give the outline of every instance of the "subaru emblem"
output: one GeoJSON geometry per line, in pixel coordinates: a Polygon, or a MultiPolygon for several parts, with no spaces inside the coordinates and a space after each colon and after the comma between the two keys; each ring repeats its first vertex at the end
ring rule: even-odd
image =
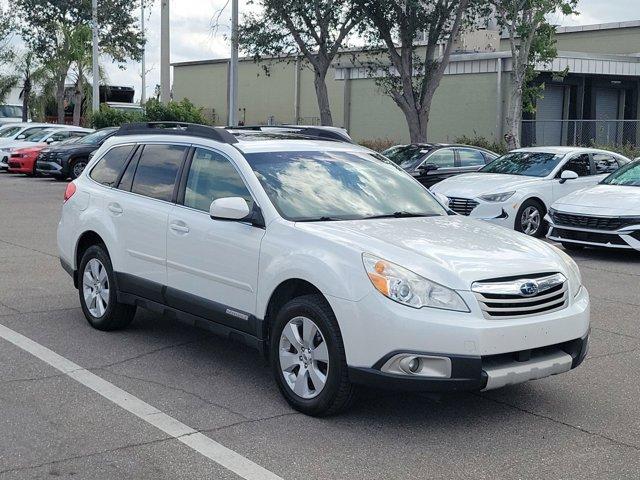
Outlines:
{"type": "Polygon", "coordinates": [[[520,287],[520,291],[522,296],[529,297],[536,296],[539,292],[539,287],[537,281],[530,280],[523,283],[520,287]]]}

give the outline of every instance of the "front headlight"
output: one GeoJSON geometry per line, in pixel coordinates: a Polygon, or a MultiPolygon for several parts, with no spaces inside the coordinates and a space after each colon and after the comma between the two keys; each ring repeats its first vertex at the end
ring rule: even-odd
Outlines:
{"type": "Polygon", "coordinates": [[[364,266],[370,280],[375,288],[385,296],[397,302],[417,309],[426,307],[465,312],[470,312],[469,308],[457,292],[420,276],[407,269],[372,255],[364,253],[363,258],[364,266]]]}
{"type": "Polygon", "coordinates": [[[559,248],[553,245],[552,246],[556,251],[562,259],[567,267],[568,274],[569,280],[569,287],[572,298],[578,295],[582,286],[582,279],[580,271],[578,266],[576,262],[567,254],[559,248]]]}
{"type": "Polygon", "coordinates": [[[512,192],[508,192],[493,194],[483,195],[479,197],[481,199],[488,202],[503,202],[507,200],[513,196],[516,192],[514,191],[510,191],[512,192]]]}

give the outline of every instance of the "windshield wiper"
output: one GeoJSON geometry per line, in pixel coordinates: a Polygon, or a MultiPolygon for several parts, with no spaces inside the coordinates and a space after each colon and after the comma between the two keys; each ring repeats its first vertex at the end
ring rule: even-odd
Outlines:
{"type": "Polygon", "coordinates": [[[436,214],[416,213],[409,212],[403,211],[399,211],[391,214],[386,214],[363,217],[363,219],[372,219],[395,218],[408,218],[429,217],[436,216],[436,214]]]}
{"type": "Polygon", "coordinates": [[[297,222],[324,222],[335,221],[339,221],[344,220],[339,218],[327,216],[321,216],[323,217],[313,218],[294,220],[297,222]]]}

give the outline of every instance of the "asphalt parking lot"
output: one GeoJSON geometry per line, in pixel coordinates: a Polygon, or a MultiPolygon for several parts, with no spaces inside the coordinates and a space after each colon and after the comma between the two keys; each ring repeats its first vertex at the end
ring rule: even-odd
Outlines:
{"type": "Polygon", "coordinates": [[[588,250],[575,255],[592,298],[592,333],[590,356],[580,368],[569,373],[489,393],[442,396],[366,391],[348,413],[328,419],[311,419],[291,410],[279,394],[267,366],[256,351],[140,309],[132,326],[123,332],[105,333],[91,329],[83,316],[70,277],[59,267],[55,234],[65,184],[53,180],[0,174],[0,325],[43,346],[198,432],[212,444],[230,449],[207,456],[181,439],[167,434],[16,345],[0,338],[0,479],[37,479],[67,477],[86,479],[211,479],[242,478],[211,458],[236,459],[248,470],[245,478],[323,479],[541,478],[554,479],[640,479],[640,254],[588,250]]]}

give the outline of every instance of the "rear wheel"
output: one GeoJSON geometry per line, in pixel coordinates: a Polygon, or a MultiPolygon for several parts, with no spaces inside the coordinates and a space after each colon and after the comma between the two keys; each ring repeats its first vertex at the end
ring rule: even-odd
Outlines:
{"type": "Polygon", "coordinates": [[[271,336],[271,364],[274,377],[284,397],[293,408],[308,415],[317,416],[327,416],[341,412],[351,404],[355,391],[349,380],[343,343],[337,322],[330,307],[321,295],[306,295],[289,301],[278,313],[271,336]]]}
{"type": "Polygon", "coordinates": [[[82,173],[86,167],[88,163],[87,159],[80,158],[72,161],[70,164],[71,179],[74,180],[78,178],[82,173]]]}
{"type": "Polygon", "coordinates": [[[515,229],[520,232],[533,237],[543,237],[546,233],[547,225],[544,219],[544,217],[546,210],[540,202],[536,200],[528,200],[523,203],[518,212],[516,218],[515,229]]]}
{"type": "Polygon", "coordinates": [[[117,301],[117,292],[114,272],[108,255],[103,245],[95,245],[88,248],[84,253],[78,270],[79,280],[79,296],[82,309],[86,319],[96,329],[106,331],[121,329],[130,324],[134,317],[136,310],[135,306],[123,304],[117,301]]]}

